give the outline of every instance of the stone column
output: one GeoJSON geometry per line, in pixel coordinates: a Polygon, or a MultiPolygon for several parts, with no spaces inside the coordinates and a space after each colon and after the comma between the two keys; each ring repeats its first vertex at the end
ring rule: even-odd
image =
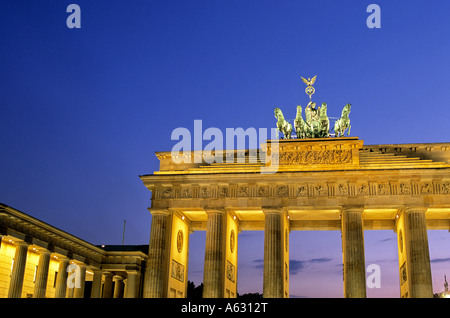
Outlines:
{"type": "Polygon", "coordinates": [[[67,279],[68,275],[67,270],[67,268],[69,264],[69,259],[65,257],[60,257],[59,260],[59,265],[56,283],[55,298],[66,298],[67,279]]]}
{"type": "Polygon", "coordinates": [[[105,272],[104,274],[105,280],[104,278],[103,293],[103,297],[101,298],[112,298],[113,294],[113,288],[112,290],[113,282],[113,274],[109,272],[105,272]]]}
{"type": "Polygon", "coordinates": [[[397,223],[397,232],[399,243],[399,259],[406,260],[400,265],[401,277],[401,289],[403,289],[402,297],[417,298],[433,298],[431,269],[429,251],[425,214],[427,209],[424,207],[406,207],[397,223]]]}
{"type": "Polygon", "coordinates": [[[36,275],[35,287],[34,289],[33,298],[45,298],[46,293],[48,273],[50,261],[50,258],[51,252],[47,250],[41,250],[40,253],[37,272],[36,275]]]}
{"type": "Polygon", "coordinates": [[[362,215],[364,211],[364,207],[344,207],[341,214],[342,238],[343,259],[344,281],[344,297],[349,298],[366,298],[365,262],[363,224],[362,215]]]}
{"type": "Polygon", "coordinates": [[[8,294],[8,298],[21,298],[25,268],[28,250],[28,244],[25,242],[17,242],[16,247],[13,266],[8,294]]]}
{"type": "Polygon", "coordinates": [[[78,269],[79,271],[78,276],[79,274],[79,279],[77,284],[75,284],[74,294],[73,297],[76,298],[84,298],[85,283],[86,275],[86,267],[84,264],[80,264],[78,269]]]}
{"type": "Polygon", "coordinates": [[[285,279],[285,266],[284,237],[285,233],[284,220],[284,214],[282,210],[272,209],[263,210],[265,215],[264,250],[264,263],[263,286],[263,298],[281,298],[285,297],[285,287],[284,283],[285,279]]]}
{"type": "Polygon", "coordinates": [[[139,271],[127,271],[127,286],[126,291],[125,298],[138,298],[139,285],[139,281],[140,275],[139,271]]]}
{"type": "Polygon", "coordinates": [[[203,288],[203,298],[224,298],[225,263],[225,251],[226,219],[225,221],[226,214],[224,210],[207,210],[207,225],[205,251],[204,271],[203,288]]]}
{"type": "Polygon", "coordinates": [[[166,289],[168,276],[167,269],[169,250],[168,234],[169,228],[169,211],[163,210],[161,211],[152,211],[152,218],[148,258],[146,267],[143,296],[145,298],[165,298],[167,293],[166,289]]]}
{"type": "Polygon", "coordinates": [[[114,289],[113,298],[123,298],[124,285],[123,278],[122,276],[117,275],[113,277],[114,283],[114,289]]]}
{"type": "Polygon", "coordinates": [[[101,294],[102,278],[102,271],[100,270],[95,269],[94,271],[93,269],[93,279],[91,291],[91,298],[100,298],[101,294]]]}

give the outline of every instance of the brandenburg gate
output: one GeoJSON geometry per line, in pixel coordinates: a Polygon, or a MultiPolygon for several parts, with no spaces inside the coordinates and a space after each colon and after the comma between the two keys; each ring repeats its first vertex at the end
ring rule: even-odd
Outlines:
{"type": "MultiPolygon", "coordinates": [[[[400,296],[412,298],[433,297],[427,229],[450,229],[450,143],[383,145],[366,145],[357,137],[343,136],[344,129],[340,126],[337,120],[334,136],[320,134],[320,125],[314,126],[312,112],[319,110],[312,102],[305,109],[307,129],[302,130],[300,117],[295,123],[297,138],[291,138],[291,131],[283,120],[280,109],[276,109],[279,130],[284,134],[284,139],[267,141],[260,146],[265,158],[255,158],[255,152],[250,150],[235,151],[232,163],[227,158],[211,163],[196,159],[204,157],[202,151],[192,151],[182,160],[174,160],[172,152],[156,152],[160,164],[159,171],[139,177],[152,194],[150,210],[152,217],[148,259],[144,279],[143,297],[159,298],[172,297],[186,297],[188,268],[189,234],[195,231],[206,231],[203,294],[205,298],[237,297],[238,235],[241,231],[264,230],[264,256],[263,297],[268,298],[289,298],[289,250],[289,238],[291,231],[314,230],[340,230],[342,239],[342,254],[345,297],[366,297],[364,242],[364,230],[393,230],[397,235],[400,296]]],[[[308,84],[310,99],[313,81],[308,84]]],[[[323,119],[322,113],[318,111],[318,118],[323,119]]]]}

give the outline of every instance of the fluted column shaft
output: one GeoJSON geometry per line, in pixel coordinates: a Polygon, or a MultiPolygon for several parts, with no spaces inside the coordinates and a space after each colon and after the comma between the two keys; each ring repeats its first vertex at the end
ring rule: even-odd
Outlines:
{"type": "Polygon", "coordinates": [[[219,210],[214,210],[212,211],[207,211],[207,225],[205,251],[204,273],[203,288],[203,298],[224,298],[225,262],[225,250],[226,220],[226,215],[225,211],[219,210]]]}
{"type": "Polygon", "coordinates": [[[429,251],[427,232],[425,217],[426,208],[420,207],[407,207],[404,212],[405,222],[405,238],[408,267],[409,269],[409,282],[410,298],[432,298],[433,296],[431,271],[429,251]]]}
{"type": "Polygon", "coordinates": [[[363,208],[344,208],[341,215],[342,231],[343,264],[344,276],[344,297],[349,298],[366,298],[365,264],[364,239],[363,232],[363,222],[362,220],[363,208]]]}
{"type": "Polygon", "coordinates": [[[10,283],[8,295],[8,298],[21,298],[25,268],[28,250],[28,244],[24,242],[16,242],[16,247],[10,283]]]}
{"type": "Polygon", "coordinates": [[[265,211],[264,254],[264,263],[263,286],[263,298],[284,298],[284,265],[283,238],[284,232],[283,219],[283,215],[282,211],[274,210],[265,211]]]}
{"type": "Polygon", "coordinates": [[[78,271],[79,269],[79,284],[76,284],[75,287],[73,297],[76,298],[84,298],[85,283],[86,271],[86,266],[82,264],[81,265],[77,265],[79,266],[78,271]]]}
{"type": "Polygon", "coordinates": [[[104,273],[105,281],[104,279],[103,292],[103,297],[101,298],[112,298],[113,296],[113,287],[112,289],[113,283],[113,274],[108,272],[106,273],[104,273]]]}
{"type": "Polygon", "coordinates": [[[127,271],[127,285],[125,298],[138,298],[138,294],[139,282],[140,273],[137,271],[127,271]]]}
{"type": "Polygon", "coordinates": [[[123,277],[117,275],[113,277],[114,283],[114,289],[113,298],[123,298],[124,286],[123,277]]]}
{"type": "Polygon", "coordinates": [[[67,268],[69,264],[69,259],[67,258],[60,258],[57,277],[56,283],[55,298],[66,298],[67,279],[68,275],[67,270],[67,268]]]}
{"type": "Polygon", "coordinates": [[[149,253],[146,267],[143,296],[145,298],[162,298],[166,297],[167,271],[166,267],[168,261],[167,259],[169,251],[168,252],[169,245],[168,241],[169,213],[165,211],[152,212],[152,219],[149,248],[149,253]]]}
{"type": "Polygon", "coordinates": [[[33,297],[36,298],[45,298],[47,285],[48,273],[50,261],[50,258],[51,252],[47,250],[44,250],[40,252],[40,253],[37,272],[36,275],[36,279],[33,297]]]}
{"type": "Polygon", "coordinates": [[[93,298],[100,298],[101,289],[102,281],[102,271],[100,270],[93,270],[93,278],[90,297],[93,298]]]}

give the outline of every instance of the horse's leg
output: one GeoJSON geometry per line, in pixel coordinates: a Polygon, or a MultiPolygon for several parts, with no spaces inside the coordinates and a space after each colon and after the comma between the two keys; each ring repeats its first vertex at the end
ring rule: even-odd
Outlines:
{"type": "Polygon", "coordinates": [[[347,135],[350,135],[351,125],[349,125],[348,128],[347,135]]]}

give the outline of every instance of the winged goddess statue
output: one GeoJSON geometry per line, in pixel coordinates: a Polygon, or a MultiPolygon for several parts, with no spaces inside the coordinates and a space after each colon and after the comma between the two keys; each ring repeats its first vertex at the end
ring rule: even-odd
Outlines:
{"type": "Polygon", "coordinates": [[[312,79],[310,78],[306,79],[302,77],[301,78],[303,81],[307,86],[305,90],[306,94],[308,94],[310,98],[310,102],[311,101],[312,95],[315,91],[314,87],[312,86],[315,82],[317,77],[317,75],[312,78],[312,79]]]}
{"type": "Polygon", "coordinates": [[[317,75],[315,76],[311,79],[311,78],[306,79],[302,77],[301,78],[303,81],[307,86],[311,86],[315,83],[317,75]]]}

